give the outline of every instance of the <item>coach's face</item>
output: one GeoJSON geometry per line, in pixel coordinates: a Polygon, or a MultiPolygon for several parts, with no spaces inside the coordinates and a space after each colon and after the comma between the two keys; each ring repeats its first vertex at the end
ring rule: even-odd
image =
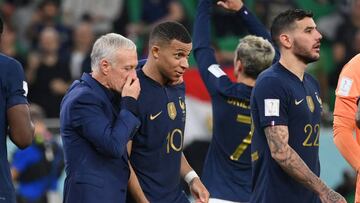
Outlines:
{"type": "Polygon", "coordinates": [[[294,29],[291,33],[291,34],[293,38],[293,44],[292,48],[293,54],[299,58],[302,61],[307,64],[318,60],[320,56],[320,41],[322,38],[322,36],[317,29],[314,20],[311,18],[307,17],[303,19],[295,22],[296,24],[295,28],[294,29]]]}
{"type": "Polygon", "coordinates": [[[166,83],[171,83],[176,82],[182,79],[184,72],[189,68],[189,64],[188,60],[190,53],[192,49],[192,43],[184,43],[177,40],[172,40],[170,43],[162,45],[158,47],[157,59],[157,63],[160,73],[164,79],[166,83]]]}
{"type": "Polygon", "coordinates": [[[122,49],[113,54],[115,55],[114,56],[112,60],[110,60],[109,66],[108,83],[110,87],[110,89],[112,89],[120,93],[122,93],[121,92],[126,81],[128,76],[132,77],[136,77],[136,73],[135,69],[137,65],[138,62],[136,49],[122,49]]]}

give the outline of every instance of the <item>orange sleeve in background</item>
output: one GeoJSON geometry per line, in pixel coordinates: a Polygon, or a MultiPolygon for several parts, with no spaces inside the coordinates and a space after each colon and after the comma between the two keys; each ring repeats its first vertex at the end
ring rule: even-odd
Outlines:
{"type": "Polygon", "coordinates": [[[342,155],[357,172],[360,168],[360,146],[354,138],[353,134],[355,129],[355,123],[354,119],[351,119],[343,117],[338,116],[334,116],[334,124],[333,128],[334,132],[334,142],[338,149],[342,155]]]}

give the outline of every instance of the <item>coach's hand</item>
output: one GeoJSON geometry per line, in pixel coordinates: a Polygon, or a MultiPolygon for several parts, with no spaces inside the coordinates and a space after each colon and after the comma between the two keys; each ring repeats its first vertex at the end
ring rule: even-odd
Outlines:
{"type": "Polygon", "coordinates": [[[321,198],[322,203],[346,203],[346,202],[345,198],[338,193],[333,190],[329,188],[327,191],[320,195],[320,200],[321,198]]]}
{"type": "Polygon", "coordinates": [[[139,94],[141,89],[139,80],[136,75],[130,75],[128,76],[124,85],[121,93],[122,97],[128,96],[132,97],[136,99],[138,99],[139,94]]]}
{"type": "Polygon", "coordinates": [[[195,200],[195,203],[208,203],[209,199],[209,193],[198,177],[196,177],[190,182],[189,187],[192,195],[195,200]]]}

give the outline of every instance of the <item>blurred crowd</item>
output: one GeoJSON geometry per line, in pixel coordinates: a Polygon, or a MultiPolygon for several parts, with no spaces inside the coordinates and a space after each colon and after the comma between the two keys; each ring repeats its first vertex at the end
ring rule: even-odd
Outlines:
{"type": "MultiPolygon", "coordinates": [[[[90,59],[89,55],[93,40],[98,36],[108,32],[114,32],[119,33],[133,40],[137,44],[139,57],[143,58],[147,53],[147,39],[151,26],[162,20],[175,20],[181,22],[191,31],[197,4],[197,0],[86,0],[1,0],[0,5],[0,10],[6,26],[0,49],[4,53],[17,59],[23,64],[29,86],[29,101],[38,104],[45,109],[47,118],[58,118],[60,101],[72,81],[80,77],[82,72],[90,72],[90,59]]],[[[324,120],[330,122],[334,99],[334,92],[338,76],[344,63],[360,51],[360,1],[355,0],[245,0],[246,4],[267,27],[277,13],[285,9],[297,7],[313,10],[317,24],[323,36],[320,61],[311,65],[309,69],[320,81],[324,106],[324,120]]],[[[214,8],[213,13],[213,45],[217,52],[218,59],[222,64],[231,66],[234,50],[239,38],[247,34],[240,19],[236,19],[233,15],[219,8],[214,8]]],[[[191,58],[191,66],[196,67],[195,61],[191,58]]]]}

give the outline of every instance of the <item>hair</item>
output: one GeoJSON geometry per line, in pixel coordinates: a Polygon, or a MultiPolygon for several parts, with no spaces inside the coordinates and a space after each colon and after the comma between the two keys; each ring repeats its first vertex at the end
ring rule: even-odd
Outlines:
{"type": "Polygon", "coordinates": [[[261,37],[256,36],[252,35],[248,35],[243,38],[239,40],[239,43],[236,49],[235,54],[235,60],[240,60],[244,68],[244,72],[247,76],[251,78],[256,79],[259,74],[265,69],[271,65],[275,55],[275,51],[271,43],[267,40],[261,37]]]}
{"type": "Polygon", "coordinates": [[[271,33],[272,39],[277,46],[279,47],[280,43],[279,41],[279,37],[282,32],[286,30],[290,30],[294,29],[296,25],[295,22],[303,19],[307,17],[312,18],[314,14],[310,11],[306,11],[301,9],[291,9],[281,13],[277,16],[275,18],[271,26],[271,33]]]}
{"type": "Polygon", "coordinates": [[[95,42],[92,49],[91,56],[91,67],[92,71],[98,70],[99,68],[100,61],[105,58],[109,60],[110,62],[114,62],[114,54],[120,49],[136,50],[136,45],[130,40],[119,34],[113,33],[108,33],[110,34],[103,35],[95,41],[95,42]]]}
{"type": "Polygon", "coordinates": [[[177,22],[173,21],[168,21],[157,24],[154,28],[153,28],[150,34],[149,41],[149,47],[154,44],[157,43],[163,43],[170,44],[172,40],[177,40],[183,43],[190,43],[192,42],[191,37],[189,33],[185,27],[181,24],[177,22]]]}

